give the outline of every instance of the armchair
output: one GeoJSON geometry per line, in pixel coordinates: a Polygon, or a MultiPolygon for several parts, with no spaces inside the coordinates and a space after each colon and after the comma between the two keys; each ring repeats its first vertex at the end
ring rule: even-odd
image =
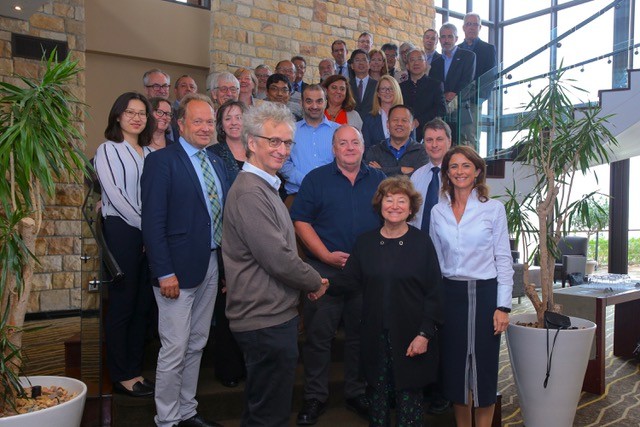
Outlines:
{"type": "Polygon", "coordinates": [[[580,273],[585,274],[587,257],[588,241],[588,237],[572,236],[564,236],[558,243],[557,247],[559,254],[559,258],[555,260],[554,281],[558,280],[562,280],[562,287],[564,287],[569,274],[574,273],[580,273]]]}

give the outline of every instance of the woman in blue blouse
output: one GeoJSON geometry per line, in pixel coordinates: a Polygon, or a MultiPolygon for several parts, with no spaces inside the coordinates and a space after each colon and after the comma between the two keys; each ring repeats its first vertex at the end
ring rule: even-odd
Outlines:
{"type": "Polygon", "coordinates": [[[499,201],[489,198],[486,183],[486,163],[472,148],[465,146],[455,146],[444,156],[441,169],[442,191],[447,198],[436,205],[431,212],[430,234],[437,252],[443,279],[445,321],[441,333],[442,362],[444,395],[454,403],[454,412],[458,427],[472,426],[471,405],[475,406],[475,426],[480,427],[490,427],[496,399],[500,338],[508,326],[513,282],[513,273],[505,210],[499,201]]]}

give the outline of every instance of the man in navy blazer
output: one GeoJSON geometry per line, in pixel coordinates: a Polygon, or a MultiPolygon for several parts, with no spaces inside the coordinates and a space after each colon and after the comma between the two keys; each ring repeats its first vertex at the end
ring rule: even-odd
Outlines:
{"type": "Polygon", "coordinates": [[[350,59],[351,67],[354,74],[350,81],[352,94],[356,101],[356,106],[355,110],[363,117],[372,110],[373,103],[373,98],[375,94],[375,89],[378,81],[369,77],[369,59],[368,54],[363,50],[357,49],[352,52],[350,59]],[[359,87],[362,82],[362,97],[360,97],[360,92],[359,87]]]}
{"type": "MultiPolygon", "coordinates": [[[[465,39],[459,46],[460,48],[474,52],[476,56],[476,68],[474,78],[476,81],[487,72],[496,66],[497,62],[495,46],[485,42],[479,38],[479,33],[482,27],[480,16],[476,13],[467,13],[464,18],[463,30],[465,34],[465,39]]],[[[480,83],[479,92],[479,96],[482,100],[488,98],[492,87],[493,80],[492,76],[484,76],[480,83]]]]}
{"type": "Polygon", "coordinates": [[[154,291],[159,313],[158,328],[162,346],[158,356],[155,400],[157,413],[155,420],[157,426],[218,426],[215,422],[205,420],[196,410],[195,396],[202,352],[208,338],[218,285],[218,254],[222,229],[222,205],[228,189],[228,179],[221,159],[206,148],[212,141],[215,130],[215,117],[212,102],[207,96],[189,93],[182,101],[178,110],[178,124],[181,136],[178,143],[150,154],[145,161],[141,182],[142,196],[142,227],[144,242],[153,278],[157,280],[154,291]]]}

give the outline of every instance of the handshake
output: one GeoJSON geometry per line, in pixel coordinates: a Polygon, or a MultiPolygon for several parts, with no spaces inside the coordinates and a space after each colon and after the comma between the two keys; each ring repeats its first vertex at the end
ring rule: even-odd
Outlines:
{"type": "Polygon", "coordinates": [[[329,280],[325,278],[322,278],[320,287],[317,291],[308,293],[307,296],[311,301],[315,301],[322,297],[325,293],[327,289],[329,286],[329,280]]]}

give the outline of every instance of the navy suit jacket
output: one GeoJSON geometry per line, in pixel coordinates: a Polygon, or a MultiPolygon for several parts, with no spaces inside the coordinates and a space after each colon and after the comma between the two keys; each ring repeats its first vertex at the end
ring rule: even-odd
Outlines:
{"type": "Polygon", "coordinates": [[[363,121],[362,130],[363,137],[365,145],[365,150],[372,146],[377,144],[386,139],[384,132],[384,127],[382,127],[387,125],[382,123],[382,116],[379,114],[374,116],[369,112],[362,117],[363,121]]]}
{"type": "MultiPolygon", "coordinates": [[[[444,92],[453,92],[460,95],[462,90],[469,87],[470,83],[474,80],[476,66],[474,53],[470,51],[458,48],[455,53],[445,80],[444,67],[444,57],[441,56],[432,60],[429,76],[444,83],[444,92]]],[[[466,96],[463,94],[466,99],[470,94],[466,96]]]]}
{"type": "MultiPolygon", "coordinates": [[[[141,182],[142,196],[142,229],[144,242],[153,278],[157,278],[175,273],[181,289],[194,288],[202,282],[206,274],[211,254],[211,221],[208,202],[205,201],[201,185],[190,159],[180,143],[175,143],[152,153],[146,158],[141,182]]],[[[206,151],[222,186],[223,199],[226,199],[229,184],[226,172],[221,159],[208,148],[206,151]]]]}
{"type": "Polygon", "coordinates": [[[375,89],[377,85],[377,80],[369,78],[366,88],[364,88],[364,93],[362,101],[359,100],[358,95],[357,81],[355,75],[350,81],[352,94],[356,101],[356,107],[355,109],[360,115],[362,117],[371,112],[373,104],[373,98],[375,95],[375,89]]]}
{"type": "MultiPolygon", "coordinates": [[[[475,80],[496,66],[497,62],[495,46],[478,39],[474,49],[473,50],[476,56],[476,69],[474,77],[475,80]]],[[[487,98],[491,91],[493,78],[485,76],[480,83],[482,83],[483,87],[479,88],[481,98],[487,98]]]]}

